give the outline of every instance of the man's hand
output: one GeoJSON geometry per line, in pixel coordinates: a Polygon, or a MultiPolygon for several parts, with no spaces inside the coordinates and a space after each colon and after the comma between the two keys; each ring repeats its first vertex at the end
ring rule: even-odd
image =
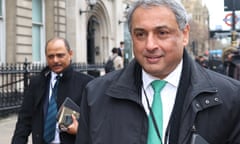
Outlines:
{"type": "Polygon", "coordinates": [[[74,115],[72,115],[72,119],[73,121],[71,125],[69,125],[66,132],[70,134],[76,135],[75,134],[77,133],[78,127],[78,121],[74,115]]]}

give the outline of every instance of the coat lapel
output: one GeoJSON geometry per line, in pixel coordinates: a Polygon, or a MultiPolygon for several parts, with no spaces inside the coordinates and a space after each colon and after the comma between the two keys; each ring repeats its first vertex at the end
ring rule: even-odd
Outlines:
{"type": "Polygon", "coordinates": [[[111,85],[109,87],[106,91],[106,95],[110,96],[114,98],[129,100],[137,103],[142,105],[141,99],[141,95],[142,77],[141,79],[142,70],[139,64],[134,60],[133,60],[125,70],[121,72],[121,73],[117,80],[111,85]]]}
{"type": "Polygon", "coordinates": [[[44,70],[39,77],[40,77],[39,79],[40,83],[39,81],[39,87],[37,88],[37,92],[35,92],[36,94],[36,99],[34,105],[35,108],[37,108],[37,107],[42,100],[44,100],[45,96],[46,95],[48,94],[48,90],[50,78],[51,76],[49,71],[47,69],[47,72],[45,68],[44,70]]]}

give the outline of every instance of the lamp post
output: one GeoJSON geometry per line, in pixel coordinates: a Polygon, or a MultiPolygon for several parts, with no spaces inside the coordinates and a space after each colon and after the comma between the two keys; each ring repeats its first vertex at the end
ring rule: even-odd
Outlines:
{"type": "Polygon", "coordinates": [[[81,10],[80,8],[79,12],[81,16],[82,13],[86,13],[91,11],[92,9],[93,11],[93,7],[96,5],[97,1],[98,0],[87,0],[88,7],[90,7],[90,10],[81,10]]]}
{"type": "Polygon", "coordinates": [[[129,8],[129,4],[126,4],[126,7],[123,13],[124,20],[120,20],[119,19],[118,24],[125,23],[126,21],[127,13],[128,13],[130,6],[129,8]]]}
{"type": "Polygon", "coordinates": [[[128,29],[127,16],[128,12],[130,7],[128,3],[126,3],[126,6],[123,12],[123,14],[124,20],[121,21],[120,19],[118,22],[119,24],[123,23],[124,35],[124,57],[123,55],[124,59],[124,66],[126,66],[132,58],[132,54],[131,47],[132,46],[131,37],[128,29]]]}
{"type": "Polygon", "coordinates": [[[231,45],[235,47],[236,45],[237,47],[237,40],[236,42],[237,38],[237,34],[235,26],[236,22],[236,18],[235,9],[236,8],[235,5],[236,4],[236,0],[232,0],[232,26],[231,41],[231,45]]]}

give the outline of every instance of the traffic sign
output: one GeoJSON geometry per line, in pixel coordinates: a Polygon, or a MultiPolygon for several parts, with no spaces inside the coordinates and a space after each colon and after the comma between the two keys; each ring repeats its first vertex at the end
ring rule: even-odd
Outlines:
{"type": "MultiPolygon", "coordinates": [[[[223,20],[224,21],[226,25],[231,26],[232,26],[232,13],[228,13],[223,20]]],[[[237,15],[235,15],[235,25],[240,19],[240,18],[237,17],[237,15]]]]}

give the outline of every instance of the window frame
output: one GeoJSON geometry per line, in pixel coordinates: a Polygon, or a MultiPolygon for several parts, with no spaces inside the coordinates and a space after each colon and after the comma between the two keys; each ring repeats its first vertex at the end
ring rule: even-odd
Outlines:
{"type": "MultiPolygon", "coordinates": [[[[38,29],[39,27],[39,34],[36,36],[41,38],[39,40],[37,43],[41,44],[40,45],[37,50],[35,50],[33,49],[37,47],[34,47],[34,43],[36,42],[33,42],[32,49],[32,58],[33,62],[43,62],[47,61],[45,59],[45,52],[44,48],[45,44],[45,30],[44,32],[45,28],[45,0],[41,0],[42,5],[41,10],[41,17],[42,15],[41,20],[42,20],[41,22],[37,21],[35,21],[33,20],[34,18],[34,14],[32,15],[33,17],[32,16],[32,40],[34,41],[35,36],[34,29],[34,28],[36,25],[38,29]],[[39,51],[35,53],[34,52],[34,51],[39,51]],[[33,56],[36,54],[36,57],[33,56]]],[[[34,0],[32,1],[33,2],[34,0]]],[[[37,1],[39,0],[36,0],[37,1]]]]}
{"type": "Polygon", "coordinates": [[[0,15],[0,31],[2,31],[2,33],[0,33],[0,63],[5,63],[6,61],[6,24],[5,19],[6,21],[5,16],[5,0],[0,0],[1,4],[1,14],[3,15],[0,15]]]}

